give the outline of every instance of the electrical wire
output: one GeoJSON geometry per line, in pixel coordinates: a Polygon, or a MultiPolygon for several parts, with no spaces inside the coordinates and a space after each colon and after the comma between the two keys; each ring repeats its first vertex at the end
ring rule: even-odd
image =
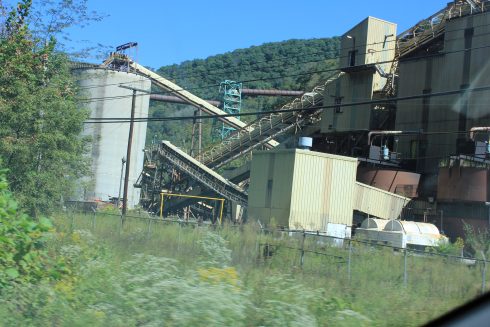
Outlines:
{"type": "MultiPolygon", "coordinates": [[[[298,62],[292,65],[319,62],[325,60],[337,60],[350,57],[349,55],[343,56],[339,56],[328,58],[324,58],[317,60],[298,62]]],[[[80,87],[80,89],[89,88],[102,87],[106,86],[124,84],[129,84],[133,82],[123,82],[121,83],[116,83],[97,85],[80,87]]],[[[377,45],[379,44],[397,42],[398,40],[398,36],[397,39],[384,42],[376,42],[357,45],[356,48],[371,45],[377,45]]],[[[185,78],[192,77],[202,77],[201,74],[187,74],[185,78]]],[[[390,48],[382,50],[375,52],[379,53],[387,51],[392,51],[396,48],[390,48]]],[[[260,81],[265,80],[260,78],[259,80],[248,80],[240,81],[243,83],[249,82],[260,81]]],[[[218,87],[220,84],[214,84],[207,86],[201,88],[214,87],[218,87]]],[[[474,26],[474,28],[480,27],[489,26],[490,24],[480,24],[482,25],[474,26]]],[[[268,65],[267,68],[272,68],[284,66],[285,65],[273,66],[268,65]]],[[[359,55],[371,54],[368,50],[367,52],[356,54],[359,55]]],[[[254,62],[253,65],[260,63],[268,63],[268,61],[264,61],[260,62],[254,62]]],[[[461,30],[465,30],[467,28],[463,28],[459,29],[451,30],[450,32],[461,30]]],[[[245,70],[241,69],[240,72],[247,71],[256,71],[254,70],[245,70]]],[[[216,74],[211,73],[211,75],[215,75],[224,73],[225,72],[215,73],[216,74]]],[[[285,56],[279,60],[291,58],[285,56]]],[[[238,68],[241,66],[229,67],[232,69],[238,68]]],[[[316,54],[321,54],[324,52],[320,52],[316,54]]],[[[276,59],[272,59],[271,61],[276,61],[276,59]]],[[[193,88],[189,88],[185,90],[190,90],[193,88]]],[[[259,67],[258,69],[265,68],[263,67],[259,67]]],[[[293,76],[284,76],[287,77],[295,77],[293,76]]],[[[296,56],[291,57],[296,59],[296,56]]],[[[305,57],[303,56],[297,56],[300,57],[305,57]]]]}
{"type": "MultiPolygon", "coordinates": [[[[231,113],[216,115],[203,115],[199,116],[199,119],[212,119],[230,117],[250,116],[255,115],[259,116],[262,115],[274,114],[290,112],[309,111],[334,108],[359,106],[359,105],[382,104],[397,101],[403,101],[417,99],[437,97],[458,94],[468,92],[477,92],[490,90],[490,85],[484,86],[432,93],[426,93],[414,95],[393,98],[385,99],[362,101],[348,103],[319,106],[314,106],[306,108],[283,109],[233,114],[231,113]]],[[[179,120],[191,120],[196,119],[193,114],[192,116],[160,117],[155,117],[135,118],[132,122],[164,121],[179,120]]],[[[102,118],[92,117],[84,123],[112,123],[131,122],[130,118],[120,117],[112,117],[102,118]]]]}
{"type": "MultiPolygon", "coordinates": [[[[341,68],[335,68],[311,72],[294,74],[290,75],[281,76],[266,78],[255,79],[239,81],[238,83],[243,83],[261,81],[279,79],[290,77],[295,77],[308,75],[312,75],[316,73],[333,72],[343,70],[351,67],[343,67],[341,68]]],[[[137,94],[137,96],[146,96],[150,94],[174,94],[182,91],[186,91],[200,89],[206,89],[212,87],[216,87],[219,85],[209,85],[205,86],[190,88],[186,89],[182,88],[178,90],[159,92],[147,93],[141,94],[137,94]]],[[[98,98],[80,99],[79,102],[84,103],[89,103],[99,101],[104,101],[132,97],[132,95],[130,94],[125,96],[119,96],[98,98]]],[[[443,55],[447,55],[469,51],[478,50],[483,49],[490,48],[490,45],[476,47],[456,50],[443,53],[443,55]]],[[[420,59],[424,59],[432,57],[440,56],[442,53],[435,53],[437,54],[423,55],[399,60],[400,62],[404,62],[415,61],[420,59]]],[[[388,63],[392,63],[394,60],[388,60],[386,61],[381,61],[369,64],[371,66],[388,63]]]]}

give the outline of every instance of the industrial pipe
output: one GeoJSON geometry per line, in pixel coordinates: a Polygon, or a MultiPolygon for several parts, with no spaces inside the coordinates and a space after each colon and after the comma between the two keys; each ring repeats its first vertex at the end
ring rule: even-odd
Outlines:
{"type": "MultiPolygon", "coordinates": [[[[164,102],[175,103],[183,104],[192,105],[192,104],[178,97],[174,96],[157,94],[151,94],[150,97],[151,100],[164,102]]],[[[204,100],[211,104],[217,107],[220,105],[220,101],[208,100],[204,100]]]]}
{"type": "Polygon", "coordinates": [[[266,96],[300,96],[304,94],[306,92],[302,91],[283,90],[265,89],[250,89],[244,88],[240,91],[242,95],[266,96]]]}
{"type": "Polygon", "coordinates": [[[470,129],[470,133],[469,135],[471,140],[474,141],[475,134],[478,132],[487,131],[485,132],[490,132],[490,127],[474,127],[470,129]]]}
{"type": "Polygon", "coordinates": [[[372,136],[381,135],[387,135],[406,134],[418,134],[422,133],[422,129],[421,131],[389,131],[377,130],[373,130],[375,131],[370,131],[368,134],[368,145],[371,145],[372,140],[372,136]]]}
{"type": "Polygon", "coordinates": [[[373,135],[388,135],[401,134],[405,132],[401,131],[383,131],[380,130],[376,131],[370,131],[368,134],[368,145],[371,145],[371,139],[373,135]]]}

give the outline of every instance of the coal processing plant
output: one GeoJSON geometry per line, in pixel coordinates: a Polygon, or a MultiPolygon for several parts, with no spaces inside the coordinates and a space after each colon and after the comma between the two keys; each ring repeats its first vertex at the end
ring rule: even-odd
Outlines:
{"type": "Polygon", "coordinates": [[[111,54],[102,65],[74,65],[82,89],[90,93],[91,98],[113,97],[113,101],[96,101],[89,103],[92,119],[121,119],[113,124],[86,124],[86,133],[96,140],[92,147],[93,177],[85,182],[80,201],[122,201],[123,210],[137,206],[159,217],[204,220],[217,223],[227,220],[236,223],[253,220],[265,225],[273,223],[286,229],[312,231],[338,237],[350,237],[356,229],[368,237],[405,247],[409,244],[433,245],[442,232],[452,238],[463,234],[463,222],[478,228],[488,228],[490,217],[489,176],[490,156],[490,67],[488,63],[490,36],[487,31],[490,24],[489,1],[454,1],[400,34],[395,23],[372,17],[368,17],[342,35],[338,68],[332,71],[330,77],[311,90],[269,90],[247,89],[239,82],[225,79],[220,86],[221,99],[203,99],[168,79],[140,65],[124,51],[136,44],[132,43],[111,54]],[[211,147],[202,150],[200,138],[191,140],[199,147],[189,153],[164,139],[145,145],[146,122],[138,121],[148,117],[150,100],[194,105],[196,132],[205,118],[214,117],[217,121],[214,126],[217,137],[211,147]],[[281,96],[293,99],[278,108],[260,114],[256,120],[246,123],[240,120],[240,103],[243,96],[281,96]],[[90,90],[89,85],[106,85],[90,90]],[[150,92],[157,89],[164,93],[150,92]]]}

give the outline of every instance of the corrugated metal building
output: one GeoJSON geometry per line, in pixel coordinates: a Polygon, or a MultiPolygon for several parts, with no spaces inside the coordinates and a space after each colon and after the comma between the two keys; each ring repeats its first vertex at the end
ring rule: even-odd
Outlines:
{"type": "Polygon", "coordinates": [[[354,200],[357,159],[297,149],[282,150],[254,152],[252,161],[248,212],[249,218],[258,219],[267,224],[273,219],[277,225],[295,229],[316,230],[325,230],[328,223],[351,225],[354,200]]]}
{"type": "MultiPolygon", "coordinates": [[[[368,17],[343,35],[341,39],[341,55],[340,66],[346,74],[325,90],[324,105],[331,105],[365,101],[372,100],[374,92],[381,90],[386,82],[386,77],[382,77],[382,71],[389,74],[395,54],[396,24],[372,17],[368,17]]],[[[321,123],[321,133],[335,132],[350,130],[369,130],[371,122],[371,104],[348,107],[330,108],[324,110],[321,123]]]]}
{"type": "Polygon", "coordinates": [[[254,152],[251,170],[248,213],[249,218],[258,220],[268,225],[274,221],[277,225],[292,229],[299,229],[313,231],[328,232],[328,226],[335,228],[341,225],[346,226],[351,226],[353,222],[353,211],[358,210],[383,219],[396,219],[410,199],[376,188],[356,182],[357,162],[356,158],[342,156],[297,149],[278,150],[254,152]]]}
{"type": "MultiPolygon", "coordinates": [[[[431,47],[442,48],[435,53],[424,57],[415,52],[414,57],[401,59],[399,65],[399,80],[398,97],[404,97],[414,95],[461,90],[490,85],[490,64],[489,59],[490,51],[487,46],[490,42],[490,12],[447,21],[443,39],[431,47]]],[[[457,131],[462,133],[444,133],[400,138],[399,149],[405,158],[417,158],[417,172],[437,174],[438,164],[441,158],[464,151],[464,146],[467,141],[466,132],[473,126],[490,126],[490,112],[487,107],[490,100],[490,90],[473,92],[469,91],[458,94],[398,101],[395,130],[421,130],[431,133],[457,131]]],[[[426,193],[435,193],[435,182],[426,193]]]]}

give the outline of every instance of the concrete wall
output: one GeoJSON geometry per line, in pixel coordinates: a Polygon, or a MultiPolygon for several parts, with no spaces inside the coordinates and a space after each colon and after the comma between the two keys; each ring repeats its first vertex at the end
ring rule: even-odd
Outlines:
{"type": "MultiPolygon", "coordinates": [[[[92,163],[92,178],[81,183],[80,199],[87,200],[98,200],[107,201],[111,197],[117,197],[119,192],[121,169],[121,158],[126,156],[129,128],[129,123],[108,123],[104,124],[85,124],[84,134],[92,137],[91,155],[92,163]]],[[[130,118],[132,97],[132,91],[118,86],[121,85],[138,88],[150,91],[151,81],[135,74],[98,69],[87,69],[77,71],[82,98],[93,99],[100,99],[86,104],[90,111],[90,117],[101,118],[130,118]]],[[[139,202],[140,190],[133,187],[143,167],[144,156],[142,151],[145,145],[146,131],[146,122],[134,123],[132,150],[128,194],[128,206],[132,207],[139,202]]],[[[148,117],[149,96],[138,92],[136,103],[135,118],[148,117]]]]}

